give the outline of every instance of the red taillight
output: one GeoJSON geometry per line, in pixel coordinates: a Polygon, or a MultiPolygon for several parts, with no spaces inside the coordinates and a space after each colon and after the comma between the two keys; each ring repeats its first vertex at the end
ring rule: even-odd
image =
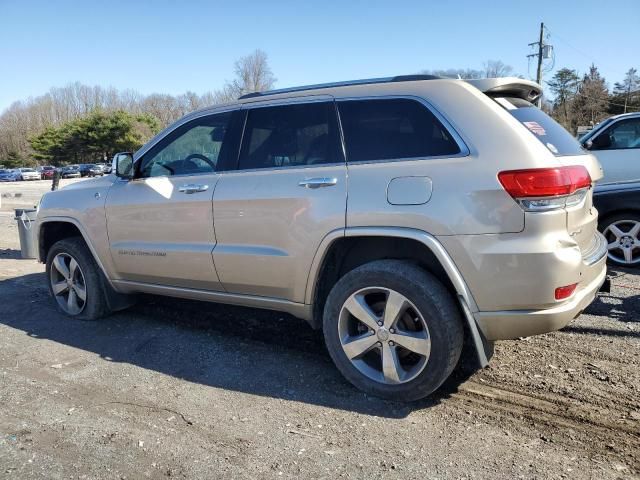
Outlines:
{"type": "Polygon", "coordinates": [[[558,300],[562,300],[567,298],[571,296],[575,290],[577,286],[577,283],[569,285],[566,286],[555,288],[555,299],[558,300]]]}
{"type": "Polygon", "coordinates": [[[498,179],[507,192],[515,199],[531,197],[546,197],[570,195],[582,188],[587,188],[591,186],[591,178],[585,166],[566,166],[565,167],[504,171],[498,174],[498,179]]]}

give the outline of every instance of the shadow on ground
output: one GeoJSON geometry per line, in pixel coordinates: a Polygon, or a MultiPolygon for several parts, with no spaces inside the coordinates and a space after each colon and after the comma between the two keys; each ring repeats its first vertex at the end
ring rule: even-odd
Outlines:
{"type": "Polygon", "coordinates": [[[0,259],[21,259],[21,252],[20,250],[12,249],[0,249],[0,259]]]}
{"type": "Polygon", "coordinates": [[[36,338],[47,339],[95,353],[108,361],[128,363],[187,381],[229,390],[314,404],[372,415],[402,419],[414,410],[434,406],[457,390],[457,386],[470,376],[471,371],[459,369],[436,394],[419,402],[408,404],[384,401],[361,393],[345,381],[334,367],[325,349],[321,333],[313,330],[304,322],[284,314],[252,309],[161,297],[142,297],[137,306],[97,322],[76,321],[58,313],[48,293],[44,274],[40,273],[0,281],[0,322],[36,338]]]}

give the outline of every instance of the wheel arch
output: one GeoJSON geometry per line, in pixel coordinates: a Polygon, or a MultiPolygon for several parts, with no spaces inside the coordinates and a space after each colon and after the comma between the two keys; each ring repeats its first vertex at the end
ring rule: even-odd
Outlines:
{"type": "Polygon", "coordinates": [[[385,259],[413,260],[439,279],[457,300],[466,323],[481,365],[488,365],[489,350],[472,314],[478,311],[477,305],[468,287],[452,259],[437,239],[428,233],[420,230],[397,227],[353,227],[332,232],[323,239],[314,259],[307,282],[305,297],[305,303],[312,305],[311,325],[316,329],[322,324],[321,319],[325,300],[331,288],[340,277],[352,269],[369,261],[385,259]]]}
{"type": "Polygon", "coordinates": [[[47,257],[48,251],[56,242],[65,238],[76,237],[81,237],[89,250],[95,261],[108,281],[109,277],[101,260],[97,254],[95,249],[88,235],[80,223],[76,219],[69,217],[46,217],[38,221],[38,226],[36,232],[38,243],[39,261],[45,264],[47,257]]]}

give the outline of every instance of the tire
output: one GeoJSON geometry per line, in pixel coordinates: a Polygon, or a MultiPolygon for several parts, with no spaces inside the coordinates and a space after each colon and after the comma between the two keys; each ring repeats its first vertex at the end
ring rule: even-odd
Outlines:
{"type": "Polygon", "coordinates": [[[71,237],[57,242],[51,247],[48,253],[46,263],[46,273],[50,293],[60,311],[67,315],[80,320],[96,320],[111,313],[107,301],[102,273],[82,238],[78,237],[71,237]],[[64,289],[65,281],[68,287],[57,294],[54,291],[54,283],[64,289]],[[70,308],[69,297],[73,295],[76,301],[76,308],[70,308]],[[65,267],[54,266],[54,260],[57,264],[61,259],[65,267]],[[85,300],[81,300],[81,293],[84,289],[85,300]],[[72,287],[69,286],[68,278],[72,278],[72,287]],[[72,266],[71,259],[77,263],[77,267],[72,266]],[[63,271],[66,267],[66,275],[63,271]]]}
{"type": "Polygon", "coordinates": [[[625,212],[605,217],[600,223],[600,229],[606,237],[609,244],[608,257],[608,263],[613,265],[627,267],[640,267],[640,214],[635,212],[625,212]]]}
{"type": "Polygon", "coordinates": [[[323,330],[328,351],[337,368],[350,383],[368,394],[395,401],[413,401],[426,397],[440,387],[453,371],[460,357],[464,337],[462,319],[453,297],[435,277],[410,262],[394,260],[382,260],[365,264],[347,273],[333,287],[326,301],[323,318],[323,330]],[[414,351],[407,349],[404,345],[410,345],[414,351]],[[383,312],[389,312],[386,321],[383,312]],[[403,305],[398,309],[393,306],[403,305]]]}

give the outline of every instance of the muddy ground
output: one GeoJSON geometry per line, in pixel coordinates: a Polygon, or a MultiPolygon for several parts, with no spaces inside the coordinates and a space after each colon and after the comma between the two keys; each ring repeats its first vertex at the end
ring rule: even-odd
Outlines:
{"type": "Polygon", "coordinates": [[[559,478],[599,479],[640,478],[640,272],[614,269],[612,292],[601,296],[586,312],[562,331],[522,340],[499,342],[490,366],[467,379],[456,377],[431,398],[408,406],[365,396],[344,381],[333,366],[323,346],[321,336],[296,319],[282,314],[147,296],[135,307],[99,322],[72,321],[57,312],[47,292],[42,264],[19,258],[17,233],[12,214],[0,211],[0,478],[175,478],[374,478],[427,479],[559,478]]]}

